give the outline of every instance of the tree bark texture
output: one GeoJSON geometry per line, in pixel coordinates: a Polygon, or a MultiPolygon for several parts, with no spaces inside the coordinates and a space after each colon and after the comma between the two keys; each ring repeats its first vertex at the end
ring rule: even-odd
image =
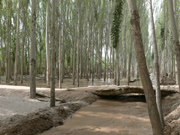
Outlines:
{"type": "Polygon", "coordinates": [[[55,16],[56,4],[56,0],[52,0],[52,28],[51,26],[52,32],[52,37],[51,37],[52,39],[51,40],[52,44],[51,48],[52,46],[51,59],[51,69],[50,82],[51,92],[50,107],[54,107],[55,105],[55,68],[56,70],[55,65],[55,42],[56,38],[55,27],[55,16]]]}
{"type": "Polygon", "coordinates": [[[134,44],[138,66],[142,83],[144,90],[145,95],[148,108],[148,110],[152,127],[153,135],[163,135],[163,131],[161,125],[160,117],[159,116],[154,94],[151,79],[150,81],[149,73],[147,68],[146,61],[142,39],[140,24],[139,14],[137,10],[136,4],[136,0],[127,0],[130,16],[131,29],[133,37],[134,44]]]}
{"type": "Polygon", "coordinates": [[[128,86],[130,82],[130,78],[131,66],[132,52],[132,46],[133,42],[132,39],[132,35],[131,38],[131,42],[129,46],[129,55],[128,68],[128,86]]]}
{"type": "Polygon", "coordinates": [[[158,50],[157,45],[156,36],[154,22],[153,13],[152,4],[152,0],[149,0],[150,4],[150,20],[152,32],[153,47],[154,53],[154,73],[156,81],[156,102],[160,118],[162,127],[163,130],[164,126],[164,121],[162,109],[161,97],[160,84],[160,79],[159,64],[158,50]]]}
{"type": "Polygon", "coordinates": [[[45,38],[46,52],[46,81],[47,87],[50,87],[50,56],[49,51],[50,53],[49,48],[49,0],[47,0],[46,3],[46,33],[45,38]]]}
{"type": "Polygon", "coordinates": [[[179,44],[178,31],[177,24],[175,19],[175,15],[173,11],[173,2],[172,0],[168,0],[169,14],[170,19],[171,27],[173,38],[173,44],[175,52],[177,65],[176,67],[177,67],[178,82],[179,88],[179,92],[180,90],[180,48],[179,44]]]}
{"type": "Polygon", "coordinates": [[[7,64],[6,69],[7,67],[6,72],[6,84],[9,84],[10,82],[10,51],[11,37],[11,19],[12,5],[11,1],[9,1],[8,4],[9,9],[9,13],[7,14],[9,14],[8,18],[7,27],[7,40],[6,55],[6,66],[7,64]]]}
{"type": "Polygon", "coordinates": [[[21,81],[21,85],[23,82],[23,78],[24,64],[24,48],[26,37],[27,22],[27,20],[26,16],[25,16],[27,12],[28,6],[29,1],[27,2],[23,2],[25,3],[24,6],[25,6],[23,10],[24,10],[23,17],[23,34],[24,32],[22,41],[21,56],[21,80],[20,78],[21,81]]]}
{"type": "Polygon", "coordinates": [[[35,98],[36,96],[36,0],[32,0],[32,11],[31,26],[31,49],[30,64],[31,64],[30,67],[30,98],[35,98]]]}

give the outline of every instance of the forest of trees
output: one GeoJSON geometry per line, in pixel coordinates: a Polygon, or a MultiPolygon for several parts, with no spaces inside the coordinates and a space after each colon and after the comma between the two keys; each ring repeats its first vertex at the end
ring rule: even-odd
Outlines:
{"type": "MultiPolygon", "coordinates": [[[[53,51],[53,41],[55,49],[54,51],[55,57],[55,74],[59,82],[59,87],[62,87],[63,79],[65,75],[72,77],[74,85],[79,85],[75,79],[79,80],[80,78],[92,79],[97,78],[99,79],[103,77],[106,82],[107,77],[114,78],[120,76],[119,78],[126,78],[128,75],[127,71],[131,72],[129,75],[134,78],[138,77],[137,65],[133,47],[132,49],[131,33],[127,7],[127,3],[124,3],[122,13],[122,25],[119,32],[119,44],[117,49],[112,46],[111,35],[111,30],[113,19],[113,13],[116,3],[115,1],[97,0],[92,1],[90,0],[85,1],[77,0],[73,1],[67,0],[56,1],[55,14],[55,18],[53,21],[53,6],[52,1],[48,1],[40,0],[36,1],[35,9],[32,9],[32,1],[26,0],[7,1],[3,0],[1,2],[0,14],[1,22],[0,28],[1,30],[0,35],[1,57],[1,75],[5,75],[7,84],[14,80],[14,84],[17,84],[17,76],[20,76],[21,83],[23,83],[23,75],[30,75],[31,57],[31,53],[35,53],[36,64],[36,76],[43,75],[47,82],[47,86],[50,86],[51,51],[53,51]],[[35,28],[32,27],[34,22],[32,20],[32,10],[36,10],[35,13],[35,28]],[[32,29],[35,29],[35,36],[31,40],[32,29]],[[55,29],[53,32],[53,23],[55,23],[55,29]],[[35,39],[35,49],[32,45],[35,39]],[[51,34],[55,34],[54,41],[51,34]],[[119,66],[115,63],[117,63],[116,59],[118,59],[119,66]],[[117,76],[117,67],[119,72],[117,76]]],[[[146,9],[147,4],[140,1],[138,4],[138,8],[142,11],[143,15],[141,28],[142,26],[143,39],[145,46],[145,50],[148,63],[148,67],[152,67],[152,60],[153,54],[149,47],[148,22],[148,12],[146,9]]]]}
{"type": "MultiPolygon", "coordinates": [[[[176,83],[180,84],[180,65],[179,32],[178,22],[179,24],[179,6],[180,2],[176,2],[176,0],[162,0],[160,8],[155,8],[156,2],[154,3],[150,0],[146,1],[138,0],[127,0],[127,2],[123,0],[13,0],[0,0],[0,72],[2,76],[6,76],[6,84],[10,84],[11,80],[16,86],[18,81],[23,82],[23,75],[31,75],[30,84],[30,97],[33,98],[36,96],[36,76],[43,76],[47,86],[51,88],[51,96],[55,98],[55,78],[57,78],[59,84],[59,88],[62,88],[63,79],[67,76],[72,78],[74,85],[79,86],[79,79],[84,78],[93,82],[95,78],[99,79],[103,78],[105,82],[109,78],[114,79],[116,85],[120,85],[120,79],[124,78],[128,78],[128,85],[131,78],[141,78],[142,84],[145,89],[146,98],[147,98],[151,122],[155,129],[160,129],[157,123],[159,121],[163,127],[163,122],[161,106],[161,97],[159,92],[160,78],[166,73],[176,78],[176,83]],[[156,102],[151,99],[155,99],[155,95],[150,92],[152,88],[152,83],[149,77],[149,73],[154,73],[155,80],[157,88],[156,93],[156,102]],[[152,104],[155,107],[152,109],[152,104]],[[160,117],[157,114],[159,111],[160,117]],[[154,115],[158,116],[155,119],[154,115]],[[157,103],[158,111],[156,109],[157,103]]],[[[162,130],[155,130],[153,134],[162,135],[162,130]]],[[[56,105],[52,97],[51,106],[56,105]]]]}

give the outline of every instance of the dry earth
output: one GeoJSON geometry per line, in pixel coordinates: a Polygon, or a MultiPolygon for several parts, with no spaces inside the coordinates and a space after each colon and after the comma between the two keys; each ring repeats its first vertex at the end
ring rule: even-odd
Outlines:
{"type": "MultiPolygon", "coordinates": [[[[57,89],[56,92],[56,97],[59,99],[64,99],[65,103],[56,102],[57,107],[51,108],[49,106],[49,102],[43,102],[45,101],[49,101],[49,98],[45,97],[39,97],[36,99],[29,99],[29,87],[20,86],[16,86],[0,85],[0,135],[34,135],[38,133],[42,133],[43,131],[50,130],[43,133],[49,135],[57,134],[65,132],[64,134],[77,135],[83,135],[87,133],[87,135],[91,135],[91,133],[99,135],[109,134],[113,134],[115,135],[119,133],[123,135],[127,134],[132,135],[140,135],[141,131],[144,134],[146,131],[146,135],[150,135],[152,134],[149,120],[145,103],[136,101],[137,102],[128,102],[121,103],[116,101],[108,100],[99,100],[93,104],[98,98],[89,92],[93,91],[95,87],[90,87],[87,89],[83,88],[63,90],[57,89]],[[73,115],[74,112],[80,109],[82,109],[73,115]],[[92,103],[92,106],[84,107],[92,103]],[[64,125],[56,128],[56,126],[62,125],[64,122],[64,125]],[[48,129],[52,128],[51,130],[48,129]]],[[[180,96],[178,93],[173,95],[168,96],[163,99],[163,107],[166,123],[165,130],[165,135],[180,135],[180,96]]],[[[49,94],[49,88],[38,88],[36,92],[47,94],[49,94]]]]}

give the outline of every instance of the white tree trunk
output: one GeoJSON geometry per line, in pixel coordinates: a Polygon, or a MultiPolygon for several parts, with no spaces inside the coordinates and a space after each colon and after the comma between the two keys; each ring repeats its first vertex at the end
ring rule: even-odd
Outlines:
{"type": "Polygon", "coordinates": [[[156,102],[159,114],[161,120],[162,130],[164,127],[164,121],[162,109],[161,97],[160,84],[160,78],[159,65],[157,44],[156,37],[154,22],[153,15],[152,4],[152,0],[149,0],[150,6],[150,20],[152,35],[153,44],[154,54],[154,73],[156,81],[156,102]]]}
{"type": "Polygon", "coordinates": [[[47,87],[50,87],[50,56],[49,51],[50,53],[49,46],[49,0],[47,0],[46,3],[46,33],[45,38],[46,52],[46,81],[47,87]]]}

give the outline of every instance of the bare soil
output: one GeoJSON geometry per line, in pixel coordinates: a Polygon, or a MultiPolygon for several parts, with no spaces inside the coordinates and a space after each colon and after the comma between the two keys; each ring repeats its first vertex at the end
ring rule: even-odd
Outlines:
{"type": "MultiPolygon", "coordinates": [[[[96,96],[90,93],[95,90],[95,87],[84,88],[64,89],[56,89],[56,97],[59,99],[63,99],[64,103],[57,101],[56,103],[56,107],[50,108],[49,105],[49,97],[39,97],[38,95],[36,99],[29,99],[29,87],[21,86],[0,85],[0,135],[34,135],[40,133],[43,135],[60,135],[58,134],[67,135],[65,134],[74,135],[83,135],[85,134],[90,135],[94,134],[95,135],[114,135],[118,134],[125,135],[152,135],[151,127],[146,107],[146,103],[141,99],[136,98],[135,100],[131,100],[129,97],[124,100],[120,99],[113,100],[109,99],[100,99],[96,96]]],[[[164,129],[165,135],[180,135],[180,95],[177,93],[163,98],[163,108],[165,119],[166,125],[164,129]]],[[[49,88],[38,88],[37,92],[49,95],[49,88]]],[[[42,81],[43,86],[45,86],[44,82],[42,81]]]]}
{"type": "MultiPolygon", "coordinates": [[[[14,86],[0,85],[0,135],[36,135],[34,134],[40,133],[51,128],[55,126],[61,125],[63,124],[63,120],[67,118],[73,114],[76,111],[82,107],[90,104],[95,101],[97,97],[89,92],[82,89],[82,87],[79,91],[71,90],[61,90],[57,89],[56,93],[56,97],[60,99],[62,99],[67,102],[66,103],[56,102],[56,107],[50,108],[49,106],[49,102],[44,102],[38,99],[42,99],[42,97],[37,97],[37,99],[29,99],[29,87],[19,86],[14,86]]],[[[48,94],[49,92],[49,88],[37,88],[37,92],[42,92],[40,93],[48,94]]],[[[43,97],[47,99],[43,101],[49,101],[49,98],[45,97],[43,97]]]]}
{"type": "Polygon", "coordinates": [[[178,93],[175,94],[167,96],[164,100],[163,98],[163,108],[165,119],[165,126],[164,131],[165,135],[180,135],[180,94],[178,93]]]}

